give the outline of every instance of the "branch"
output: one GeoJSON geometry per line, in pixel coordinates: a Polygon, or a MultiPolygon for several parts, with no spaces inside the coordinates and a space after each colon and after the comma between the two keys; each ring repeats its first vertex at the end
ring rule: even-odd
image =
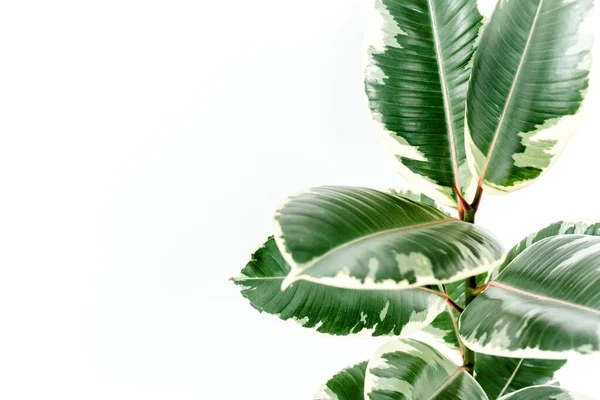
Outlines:
{"type": "Polygon", "coordinates": [[[460,313],[462,313],[464,309],[459,305],[445,293],[427,288],[423,287],[417,287],[417,289],[419,289],[442,298],[451,306],[455,309],[460,313]]]}

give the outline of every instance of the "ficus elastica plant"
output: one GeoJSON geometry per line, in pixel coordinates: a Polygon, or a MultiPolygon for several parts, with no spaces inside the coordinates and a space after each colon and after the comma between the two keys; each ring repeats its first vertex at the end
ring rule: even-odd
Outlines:
{"type": "Polygon", "coordinates": [[[364,86],[375,128],[382,136],[409,188],[404,190],[382,191],[362,187],[332,186],[315,187],[287,198],[275,212],[273,232],[233,281],[255,309],[325,334],[387,336],[391,339],[366,361],[340,370],[316,392],[315,400],[443,399],[560,399],[583,398],[560,387],[555,375],[570,355],[600,352],[600,224],[557,221],[526,237],[507,252],[493,234],[474,223],[486,195],[506,195],[531,184],[550,168],[574,132],[587,89],[591,61],[593,0],[499,0],[490,18],[482,18],[475,0],[374,0],[376,31],[369,35],[364,86]],[[439,346],[407,337],[420,329],[439,339],[439,346]]]}

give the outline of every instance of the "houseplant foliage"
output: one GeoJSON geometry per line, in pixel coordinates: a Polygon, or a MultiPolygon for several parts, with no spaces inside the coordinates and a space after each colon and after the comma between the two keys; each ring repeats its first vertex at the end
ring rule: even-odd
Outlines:
{"type": "Polygon", "coordinates": [[[366,188],[330,186],[314,188],[287,198],[275,214],[273,235],[253,254],[250,261],[234,281],[254,308],[326,334],[341,335],[362,334],[393,337],[368,360],[342,369],[321,387],[314,399],[516,399],[583,398],[557,386],[555,374],[571,354],[592,354],[600,351],[600,225],[559,220],[532,234],[506,252],[493,235],[473,223],[483,194],[507,194],[529,185],[550,168],[574,131],[588,84],[591,45],[590,20],[593,0],[500,0],[490,18],[484,22],[475,0],[374,0],[379,27],[368,47],[369,62],[365,74],[365,88],[371,112],[412,191],[386,193],[366,188]],[[427,329],[463,358],[459,366],[431,345],[407,337],[410,332],[427,329]]]}

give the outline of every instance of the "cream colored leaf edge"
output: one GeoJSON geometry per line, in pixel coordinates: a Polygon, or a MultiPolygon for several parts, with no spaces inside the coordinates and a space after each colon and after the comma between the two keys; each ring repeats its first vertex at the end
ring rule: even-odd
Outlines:
{"type": "MultiPolygon", "coordinates": [[[[518,396],[522,392],[532,389],[537,388],[543,388],[547,387],[552,388],[557,388],[557,386],[547,385],[535,385],[537,386],[532,386],[520,389],[516,391],[510,393],[499,398],[498,400],[510,400],[514,396],[518,396]]],[[[565,389],[571,397],[570,396],[570,400],[595,400],[590,397],[577,393],[572,392],[565,389]]],[[[567,399],[562,399],[565,400],[567,399]]]]}
{"type": "Polygon", "coordinates": [[[381,346],[372,356],[369,361],[366,369],[364,395],[366,400],[369,398],[369,394],[375,389],[389,388],[400,392],[407,396],[411,395],[410,385],[396,378],[385,378],[377,377],[370,373],[371,370],[376,368],[383,369],[389,367],[387,362],[382,356],[387,353],[400,352],[409,354],[413,354],[429,362],[438,362],[448,375],[450,377],[457,375],[457,371],[462,369],[444,356],[440,357],[433,350],[430,345],[411,339],[394,339],[381,346]],[[411,345],[412,341],[420,343],[426,351],[421,351],[424,349],[418,349],[411,345]]]}

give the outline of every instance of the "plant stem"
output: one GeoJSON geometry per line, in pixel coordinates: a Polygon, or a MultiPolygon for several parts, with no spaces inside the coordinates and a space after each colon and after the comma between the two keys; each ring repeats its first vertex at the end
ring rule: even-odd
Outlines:
{"type": "MultiPolygon", "coordinates": [[[[476,297],[476,294],[473,292],[477,286],[477,276],[473,276],[465,279],[465,307],[469,305],[472,300],[476,297]]],[[[471,350],[465,346],[463,356],[463,365],[466,371],[473,375],[474,368],[475,364],[475,352],[471,350]]],[[[461,340],[459,336],[459,341],[461,340]]]]}
{"type": "MultiPolygon", "coordinates": [[[[481,188],[478,188],[475,199],[472,204],[469,204],[461,198],[459,205],[459,211],[460,219],[465,222],[471,223],[475,223],[475,217],[481,196],[482,192],[481,188]]],[[[469,305],[472,300],[476,297],[476,293],[474,291],[477,287],[477,276],[473,276],[465,279],[465,307],[469,305]]],[[[475,352],[464,346],[460,346],[464,348],[463,357],[463,367],[469,374],[473,375],[475,364],[475,352]]],[[[459,342],[462,344],[460,337],[458,337],[459,342]]]]}

